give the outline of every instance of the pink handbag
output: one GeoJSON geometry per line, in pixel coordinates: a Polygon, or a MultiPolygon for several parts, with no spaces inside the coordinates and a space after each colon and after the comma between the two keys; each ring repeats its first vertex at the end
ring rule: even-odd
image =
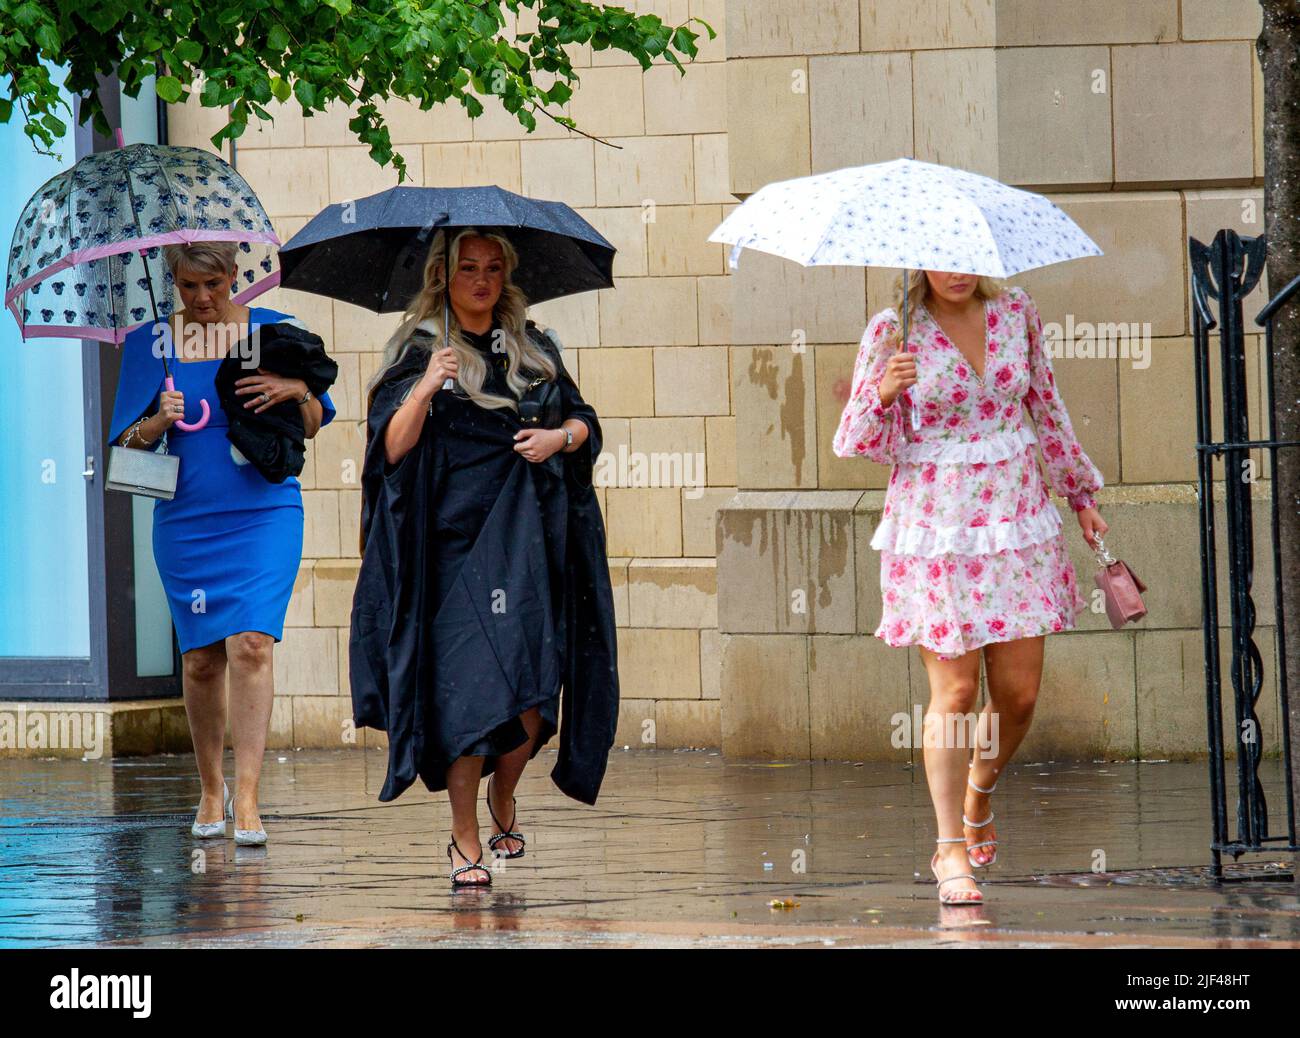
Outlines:
{"type": "Polygon", "coordinates": [[[1101,537],[1097,535],[1094,553],[1100,567],[1094,575],[1095,584],[1104,593],[1106,613],[1113,628],[1118,629],[1128,622],[1140,619],[1148,613],[1140,593],[1148,589],[1128,564],[1115,558],[1105,547],[1101,537]]]}

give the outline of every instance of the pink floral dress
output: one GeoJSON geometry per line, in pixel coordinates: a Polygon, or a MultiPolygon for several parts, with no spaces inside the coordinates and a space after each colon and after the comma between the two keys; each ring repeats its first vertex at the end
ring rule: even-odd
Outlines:
{"type": "Polygon", "coordinates": [[[891,646],[922,645],[949,660],[981,645],[1072,629],[1085,603],[1063,541],[1061,517],[1050,502],[1032,447],[1039,442],[1050,485],[1077,510],[1096,506],[1093,494],[1104,485],[1101,473],[1081,449],[1056,386],[1037,308],[1025,290],[1012,286],[985,304],[987,323],[985,376],[981,379],[922,304],[915,309],[907,347],[915,355],[918,381],[910,389],[912,405],[920,409],[921,429],[914,432],[903,393],[887,409],[880,404],[879,387],[892,348],[885,338],[901,321],[892,307],[874,315],[865,331],[855,365],[852,390],[833,441],[836,456],[862,455],[892,467],[881,520],[870,543],[881,552],[882,619],[874,634],[891,646]],[[1022,404],[1027,405],[1034,429],[1024,422],[1022,404]]]}

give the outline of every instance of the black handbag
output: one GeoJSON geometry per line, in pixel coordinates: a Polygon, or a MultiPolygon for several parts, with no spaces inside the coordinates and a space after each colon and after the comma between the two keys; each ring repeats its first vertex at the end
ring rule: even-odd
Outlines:
{"type": "MultiPolygon", "coordinates": [[[[559,427],[563,419],[562,411],[562,398],[559,385],[559,376],[557,371],[557,379],[548,381],[544,376],[535,377],[518,400],[519,417],[523,424],[550,429],[559,427]]],[[[556,343],[547,334],[528,326],[527,332],[534,343],[547,352],[555,361],[558,370],[562,364],[556,343]]]]}
{"type": "Polygon", "coordinates": [[[561,396],[557,380],[548,380],[544,377],[537,377],[532,381],[518,401],[519,417],[523,424],[550,429],[559,427],[562,421],[561,410],[561,396]]]}

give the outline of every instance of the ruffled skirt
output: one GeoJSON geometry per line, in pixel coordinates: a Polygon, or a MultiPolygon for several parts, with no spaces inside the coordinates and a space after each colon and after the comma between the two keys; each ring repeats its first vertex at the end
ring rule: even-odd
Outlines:
{"type": "Polygon", "coordinates": [[[946,554],[930,558],[881,552],[882,618],[874,634],[892,646],[921,645],[949,660],[982,645],[1074,629],[1078,614],[1088,606],[1079,589],[1073,565],[1059,533],[1041,543],[979,556],[946,554]]]}
{"type": "Polygon", "coordinates": [[[985,443],[948,447],[936,456],[901,460],[892,473],[884,512],[870,544],[881,552],[882,619],[874,634],[892,646],[921,645],[948,660],[983,645],[1073,629],[1080,612],[1087,607],[1063,539],[1062,521],[1044,486],[1031,449],[1032,435],[1020,430],[985,443]]]}

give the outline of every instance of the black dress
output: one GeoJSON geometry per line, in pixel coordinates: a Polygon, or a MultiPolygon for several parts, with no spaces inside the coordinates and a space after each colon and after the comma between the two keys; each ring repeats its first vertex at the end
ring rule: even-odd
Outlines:
{"type": "MultiPolygon", "coordinates": [[[[515,674],[480,663],[472,672],[454,675],[440,683],[436,707],[444,723],[444,751],[450,754],[466,739],[475,738],[455,756],[497,757],[525,743],[528,734],[517,717],[531,707],[538,707],[543,721],[536,745],[538,749],[556,732],[560,689],[557,647],[551,632],[555,619],[540,607],[540,599],[533,603],[521,626],[542,637],[524,640],[522,653],[513,660],[515,674]],[[510,718],[484,731],[503,712],[510,718]]],[[[462,455],[459,462],[476,468],[478,477],[470,493],[444,493],[440,498],[435,532],[436,596],[439,614],[433,629],[436,659],[446,659],[458,649],[462,619],[455,611],[471,606],[458,595],[458,578],[465,565],[478,566],[471,554],[516,460],[495,448],[495,437],[469,437],[481,446],[462,455]],[[440,606],[455,595],[444,617],[440,606]]],[[[482,335],[461,329],[462,337],[482,354],[487,364],[482,391],[518,399],[507,381],[508,354],[492,350],[493,336],[499,330],[495,326],[482,335]]],[[[487,411],[466,401],[461,405],[435,398],[435,423],[441,406],[443,415],[453,415],[448,424],[465,425],[467,433],[485,422],[490,428],[504,412],[487,411]]],[[[499,617],[517,605],[504,587],[489,603],[499,617]]],[[[484,760],[484,774],[494,769],[495,760],[484,760]]],[[[530,543],[528,551],[538,551],[542,545],[530,543]]],[[[464,399],[450,391],[438,394],[464,399]]]]}
{"type": "MultiPolygon", "coordinates": [[[[463,755],[482,755],[485,775],[494,769],[497,757],[522,745],[527,737],[518,715],[535,706],[542,716],[534,754],[556,734],[564,701],[559,755],[552,777],[567,795],[592,804],[599,790],[617,718],[618,689],[613,609],[602,520],[591,484],[592,463],[600,449],[600,425],[548,341],[529,329],[558,365],[563,418],[580,417],[588,426],[589,436],[581,448],[532,463],[516,453],[514,435],[524,427],[515,410],[481,408],[455,389],[436,392],[417,445],[395,465],[386,464],[382,442],[387,423],[427,366],[429,351],[412,348],[376,389],[369,407],[362,512],[363,559],[353,604],[350,644],[350,680],[356,723],[389,732],[389,769],[380,801],[393,800],[419,776],[430,790],[446,789],[446,766],[463,755]]],[[[505,375],[508,356],[491,350],[492,332],[464,336],[488,361],[483,390],[512,397],[505,375]]],[[[431,349],[439,345],[421,331],[431,349]]]]}

